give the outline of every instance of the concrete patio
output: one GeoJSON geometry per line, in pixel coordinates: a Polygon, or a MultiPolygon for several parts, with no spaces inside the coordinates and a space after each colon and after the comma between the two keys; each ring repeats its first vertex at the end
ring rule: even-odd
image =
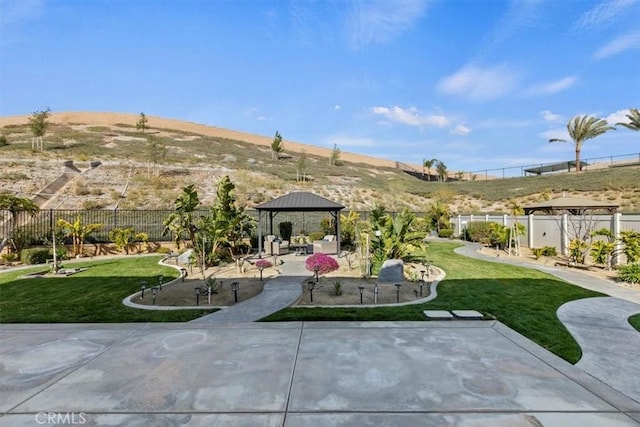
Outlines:
{"type": "Polygon", "coordinates": [[[85,425],[133,426],[137,425],[198,426],[220,425],[229,426],[446,425],[459,426],[640,426],[640,403],[564,361],[496,321],[443,322],[340,322],[140,324],[90,325],[2,325],[0,340],[0,426],[39,426],[47,413],[75,415],[76,425],[81,415],[85,425]]]}

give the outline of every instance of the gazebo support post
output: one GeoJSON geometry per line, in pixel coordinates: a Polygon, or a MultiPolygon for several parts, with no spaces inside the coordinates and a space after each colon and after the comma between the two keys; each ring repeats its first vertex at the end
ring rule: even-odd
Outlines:
{"type": "Polygon", "coordinates": [[[258,219],[258,257],[261,258],[262,256],[263,246],[262,248],[263,243],[262,230],[262,211],[258,210],[257,209],[258,219]]]}
{"type": "Polygon", "coordinates": [[[330,212],[333,217],[334,217],[335,223],[335,228],[337,243],[337,256],[339,259],[341,252],[341,244],[340,223],[340,212],[341,211],[338,210],[330,212]]]}

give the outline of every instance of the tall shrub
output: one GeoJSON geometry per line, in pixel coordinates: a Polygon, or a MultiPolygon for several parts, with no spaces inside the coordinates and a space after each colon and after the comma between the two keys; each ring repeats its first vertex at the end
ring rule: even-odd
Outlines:
{"type": "Polygon", "coordinates": [[[280,223],[279,223],[278,227],[281,238],[286,241],[290,241],[293,229],[293,225],[291,221],[285,221],[280,223]]]}

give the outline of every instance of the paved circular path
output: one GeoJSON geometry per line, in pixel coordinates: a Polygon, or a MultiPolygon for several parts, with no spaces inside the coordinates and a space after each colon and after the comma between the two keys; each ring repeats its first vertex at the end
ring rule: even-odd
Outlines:
{"type": "Polygon", "coordinates": [[[530,263],[488,256],[478,252],[480,245],[467,243],[464,247],[456,248],[455,253],[488,261],[516,265],[546,272],[578,286],[606,294],[611,296],[579,299],[563,304],[557,311],[558,318],[575,338],[582,350],[582,356],[576,366],[596,378],[612,386],[635,400],[640,402],[640,366],[635,355],[640,355],[640,333],[628,323],[629,316],[640,313],[640,291],[621,287],[602,279],[597,278],[581,272],[547,266],[540,266],[530,263]]]}

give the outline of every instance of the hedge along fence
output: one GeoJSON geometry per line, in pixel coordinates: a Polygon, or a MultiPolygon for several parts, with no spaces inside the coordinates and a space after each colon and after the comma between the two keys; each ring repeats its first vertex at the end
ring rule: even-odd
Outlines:
{"type": "MultiPolygon", "coordinates": [[[[172,232],[162,235],[164,229],[163,222],[174,211],[169,209],[160,210],[91,210],[43,209],[34,218],[21,212],[16,219],[16,232],[20,234],[26,245],[36,245],[51,241],[52,231],[56,229],[58,219],[63,219],[72,223],[79,215],[83,224],[99,223],[104,226],[88,238],[88,243],[110,243],[109,232],[114,229],[132,227],[138,232],[147,233],[150,241],[173,241],[175,236],[172,232]]],[[[293,235],[298,235],[302,230],[307,236],[312,232],[321,232],[320,221],[333,217],[325,212],[279,212],[273,219],[273,232],[278,235],[279,223],[290,221],[293,225],[293,235]]],[[[0,239],[8,235],[11,224],[9,211],[0,209],[0,239]]],[[[263,228],[262,235],[270,234],[268,218],[264,215],[262,224],[263,228]]],[[[193,214],[195,219],[209,215],[209,209],[200,209],[193,214]]],[[[247,214],[257,222],[257,210],[246,210],[247,214]]],[[[366,211],[358,211],[361,220],[367,220],[370,213],[366,211]]],[[[341,212],[346,215],[350,212],[345,209],[341,212]]],[[[394,217],[398,212],[388,212],[394,217]]],[[[425,214],[417,211],[417,217],[425,214]]]]}

